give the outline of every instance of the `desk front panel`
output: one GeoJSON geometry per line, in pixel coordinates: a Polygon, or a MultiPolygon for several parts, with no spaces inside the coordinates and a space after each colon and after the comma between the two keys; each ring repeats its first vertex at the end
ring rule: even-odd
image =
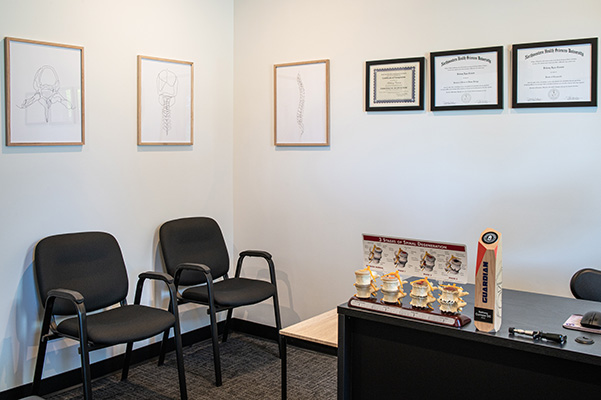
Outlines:
{"type": "MultiPolygon", "coordinates": [[[[601,307],[599,303],[507,290],[504,294],[503,324],[500,331],[492,334],[477,332],[472,323],[461,329],[442,326],[351,308],[345,305],[339,306],[339,399],[361,399],[380,395],[421,396],[452,394],[451,398],[463,392],[473,395],[486,393],[489,398],[501,398],[507,396],[529,396],[533,398],[557,398],[558,394],[589,395],[601,393],[601,335],[591,335],[597,340],[593,346],[577,344],[574,339],[583,333],[562,328],[562,323],[573,313],[581,313],[601,307]],[[535,329],[568,335],[568,343],[562,346],[551,342],[534,341],[528,337],[512,336],[507,331],[509,326],[527,329],[535,329]]],[[[473,307],[468,306],[464,311],[467,316],[473,314],[473,307]]],[[[469,304],[473,304],[473,298],[466,298],[469,304]]]]}

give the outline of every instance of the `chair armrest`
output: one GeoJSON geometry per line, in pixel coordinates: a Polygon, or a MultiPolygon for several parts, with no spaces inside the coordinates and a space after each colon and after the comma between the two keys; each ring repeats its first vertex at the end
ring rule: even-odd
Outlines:
{"type": "Polygon", "coordinates": [[[203,264],[191,263],[180,263],[176,268],[174,277],[175,281],[175,287],[179,286],[179,280],[181,275],[183,271],[188,270],[202,272],[205,276],[207,282],[212,282],[212,278],[211,271],[209,267],[203,264]]]}
{"type": "Polygon", "coordinates": [[[207,288],[207,292],[209,300],[209,310],[215,309],[214,308],[213,285],[213,281],[211,271],[209,267],[203,264],[189,263],[182,263],[177,266],[175,274],[175,286],[177,287],[179,283],[179,279],[182,272],[186,270],[190,270],[195,271],[202,272],[205,276],[207,288]]]}
{"type": "Polygon", "coordinates": [[[207,266],[203,264],[193,263],[182,263],[177,266],[176,270],[195,270],[206,273],[210,274],[211,272],[210,268],[207,266]]]}
{"type": "Polygon", "coordinates": [[[159,280],[163,281],[167,283],[173,283],[173,277],[167,273],[161,272],[151,271],[147,271],[140,274],[138,275],[139,279],[148,279],[159,280]]]}
{"type": "MultiPolygon", "coordinates": [[[[52,289],[48,291],[45,306],[43,321],[43,326],[50,327],[54,304],[55,300],[58,299],[69,301],[73,304],[76,310],[80,335],[79,339],[83,347],[83,343],[87,343],[87,321],[85,304],[83,295],[77,291],[63,288],[58,288],[56,289],[52,289]]],[[[53,334],[48,334],[47,331],[42,333],[41,340],[47,341],[53,334]]]]}
{"type": "Polygon", "coordinates": [[[245,257],[259,257],[264,259],[268,264],[270,275],[271,283],[275,285],[276,283],[275,268],[272,256],[269,252],[260,250],[247,250],[240,253],[239,256],[236,268],[235,277],[238,278],[240,277],[242,268],[243,261],[245,257]]]}
{"type": "Polygon", "coordinates": [[[50,290],[47,294],[47,298],[58,298],[70,301],[76,304],[81,304],[84,302],[84,298],[78,291],[72,290],[59,288],[50,290]]]}
{"type": "Polygon", "coordinates": [[[273,257],[272,256],[269,252],[260,250],[247,250],[240,253],[239,256],[243,258],[247,256],[252,257],[261,257],[266,259],[270,259],[273,257]]]}
{"type": "Polygon", "coordinates": [[[163,281],[167,286],[169,291],[171,304],[176,304],[177,297],[176,296],[176,289],[174,284],[174,280],[172,276],[166,273],[153,271],[146,271],[138,274],[138,280],[134,300],[134,304],[139,305],[141,301],[141,296],[144,283],[146,279],[163,281]]]}

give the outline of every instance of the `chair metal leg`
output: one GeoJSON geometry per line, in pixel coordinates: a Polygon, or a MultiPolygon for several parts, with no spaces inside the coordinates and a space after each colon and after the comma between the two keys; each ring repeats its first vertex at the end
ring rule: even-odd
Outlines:
{"type": "MultiPolygon", "coordinates": [[[[178,304],[176,300],[174,300],[176,297],[176,291],[175,287],[168,284],[168,287],[170,291],[170,296],[171,298],[168,306],[168,310],[173,313],[176,317],[179,330],[179,315],[177,311],[178,304]]],[[[159,366],[163,365],[166,354],[170,327],[164,331],[158,362],[159,366]]]]}
{"type": "Polygon", "coordinates": [[[128,342],[126,345],[126,349],[123,367],[122,370],[122,374],[121,381],[123,381],[127,380],[129,368],[133,346],[133,342],[128,342]]]}
{"type": "Polygon", "coordinates": [[[222,335],[222,341],[224,344],[227,340],[231,319],[232,319],[233,309],[229,309],[227,313],[227,316],[225,324],[222,335]]]}
{"type": "Polygon", "coordinates": [[[87,332],[87,319],[83,303],[78,303],[76,306],[78,318],[78,323],[80,347],[81,364],[84,395],[84,400],[92,400],[91,371],[90,365],[87,332]]]}
{"type": "Polygon", "coordinates": [[[279,304],[278,295],[277,284],[277,280],[275,272],[275,266],[272,258],[270,257],[266,259],[268,264],[270,273],[270,280],[274,287],[273,301],[275,318],[276,327],[277,333],[277,337],[279,349],[279,353],[280,359],[285,356],[283,352],[284,350],[284,346],[280,332],[281,328],[282,330],[281,321],[279,304]]]}
{"type": "Polygon", "coordinates": [[[282,343],[283,345],[281,353],[280,351],[281,365],[281,396],[282,400],[287,400],[287,366],[286,343],[286,338],[282,336],[282,343]]]}
{"type": "Polygon", "coordinates": [[[183,349],[181,335],[180,327],[177,321],[174,325],[174,335],[176,350],[176,356],[178,368],[178,373],[180,389],[180,394],[181,400],[188,400],[184,366],[183,349]]]}
{"type": "Polygon", "coordinates": [[[168,329],[164,332],[158,361],[158,365],[160,366],[164,364],[164,362],[166,354],[168,337],[169,337],[169,329],[168,329]]]}
{"type": "Polygon", "coordinates": [[[278,344],[279,350],[279,356],[281,360],[285,356],[284,351],[285,351],[284,347],[285,345],[283,342],[282,336],[280,334],[280,330],[282,329],[281,322],[279,303],[277,293],[277,288],[276,292],[273,297],[274,310],[278,344]]]}
{"type": "Polygon", "coordinates": [[[39,394],[39,390],[40,388],[42,375],[45,356],[46,351],[47,347],[47,341],[44,337],[48,332],[49,329],[48,326],[43,326],[40,335],[40,339],[38,349],[38,354],[36,360],[33,382],[32,387],[32,394],[36,395],[39,394]]]}
{"type": "Polygon", "coordinates": [[[217,323],[214,309],[211,306],[209,312],[210,315],[211,331],[213,352],[214,364],[216,382],[216,386],[221,386],[222,384],[220,357],[218,339],[217,323]]]}
{"type": "Polygon", "coordinates": [[[39,394],[39,389],[40,389],[43,367],[47,345],[47,341],[41,340],[39,344],[37,357],[36,362],[33,382],[32,387],[32,394],[36,395],[39,394]]]}
{"type": "Polygon", "coordinates": [[[86,342],[80,342],[80,350],[82,369],[82,375],[84,395],[84,400],[92,400],[91,375],[91,371],[89,359],[89,353],[86,342]]]}

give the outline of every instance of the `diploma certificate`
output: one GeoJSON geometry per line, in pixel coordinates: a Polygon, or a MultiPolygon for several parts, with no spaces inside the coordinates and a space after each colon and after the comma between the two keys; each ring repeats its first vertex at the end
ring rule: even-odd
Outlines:
{"type": "Polygon", "coordinates": [[[560,106],[577,106],[596,105],[596,67],[596,62],[596,42],[596,38],[593,43],[589,40],[579,41],[552,42],[526,45],[515,45],[513,49],[514,61],[514,80],[513,107],[560,106]]]}
{"type": "Polygon", "coordinates": [[[419,59],[385,60],[367,62],[366,69],[367,73],[366,80],[366,111],[380,111],[418,109],[423,110],[423,68],[424,58],[419,59]]]}
{"type": "Polygon", "coordinates": [[[372,100],[372,104],[402,103],[415,102],[416,90],[415,92],[416,83],[416,79],[418,72],[416,66],[400,66],[388,68],[373,68],[374,82],[375,85],[372,100]]]}
{"type": "Polygon", "coordinates": [[[502,56],[502,47],[496,48],[432,53],[432,66],[433,70],[432,79],[432,110],[472,109],[487,108],[502,108],[502,92],[500,68],[502,56]]]}

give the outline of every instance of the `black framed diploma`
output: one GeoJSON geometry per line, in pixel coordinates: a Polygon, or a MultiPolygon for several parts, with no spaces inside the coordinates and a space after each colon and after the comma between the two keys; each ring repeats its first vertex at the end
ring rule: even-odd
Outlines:
{"type": "Polygon", "coordinates": [[[581,39],[521,44],[512,45],[512,108],[549,107],[572,107],[597,106],[597,76],[598,38],[581,39]]]}
{"type": "Polygon", "coordinates": [[[396,59],[370,61],[366,61],[366,88],[365,111],[395,111],[424,110],[424,73],[425,57],[396,59]]]}
{"type": "Polygon", "coordinates": [[[503,46],[436,52],[430,53],[431,75],[431,111],[494,109],[503,109],[503,46]]]}

